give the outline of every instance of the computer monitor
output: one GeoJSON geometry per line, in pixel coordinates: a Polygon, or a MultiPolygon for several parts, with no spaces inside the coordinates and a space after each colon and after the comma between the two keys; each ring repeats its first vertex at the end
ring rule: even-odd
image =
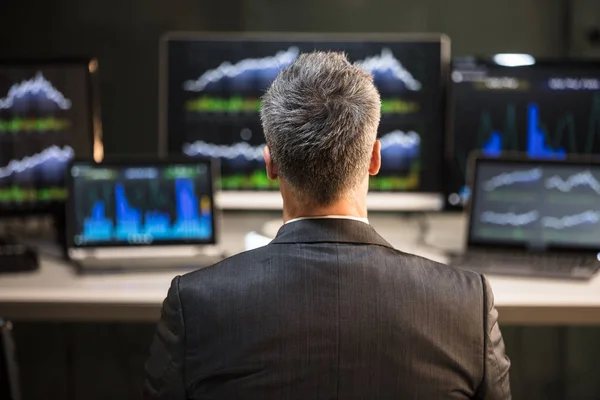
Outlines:
{"type": "Polygon", "coordinates": [[[469,204],[470,214],[470,223],[468,233],[468,246],[511,246],[534,250],[549,250],[553,249],[570,250],[581,252],[587,251],[597,254],[600,249],[600,203],[598,199],[600,192],[600,160],[580,159],[561,160],[555,159],[527,159],[526,155],[517,157],[512,155],[510,157],[492,158],[473,158],[473,194],[469,204]]]}
{"type": "Polygon", "coordinates": [[[116,160],[97,163],[86,161],[73,161],[68,168],[67,182],[70,195],[66,206],[66,239],[69,256],[77,259],[77,250],[83,251],[93,249],[126,247],[133,248],[167,245],[196,245],[216,243],[215,212],[213,196],[213,161],[209,159],[166,160],[116,160]]]}
{"type": "Polygon", "coordinates": [[[276,182],[267,179],[263,158],[264,139],[259,116],[260,98],[281,69],[291,63],[300,53],[318,50],[342,51],[373,74],[382,99],[382,117],[378,136],[382,143],[382,166],[380,174],[370,179],[369,209],[390,210],[435,210],[443,206],[441,173],[446,123],[446,92],[449,81],[449,40],[441,35],[399,35],[247,34],[243,35],[171,33],[164,38],[161,48],[160,109],[161,117],[160,147],[163,155],[170,154],[219,158],[221,167],[218,203],[222,208],[282,208],[276,182]]]}
{"type": "Polygon", "coordinates": [[[75,156],[102,159],[101,130],[98,101],[96,97],[95,82],[98,66],[96,60],[57,60],[53,61],[0,61],[0,216],[12,216],[51,212],[62,209],[67,196],[65,184],[65,166],[75,156]]]}
{"type": "Polygon", "coordinates": [[[464,183],[467,172],[467,159],[471,151],[481,151],[485,156],[494,157],[506,152],[523,152],[531,159],[564,159],[574,155],[600,155],[600,63],[562,60],[532,60],[532,65],[512,67],[500,64],[492,59],[465,58],[454,60],[452,73],[453,87],[452,139],[448,141],[447,156],[450,164],[446,171],[446,204],[449,209],[461,209],[470,197],[470,188],[464,183]]]}

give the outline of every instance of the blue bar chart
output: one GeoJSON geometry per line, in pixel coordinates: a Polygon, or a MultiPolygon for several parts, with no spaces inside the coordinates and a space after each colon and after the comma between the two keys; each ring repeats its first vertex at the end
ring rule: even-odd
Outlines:
{"type": "MultiPolygon", "coordinates": [[[[539,109],[537,105],[533,103],[528,105],[527,112],[527,145],[526,149],[527,155],[531,158],[537,159],[564,158],[567,154],[566,150],[562,148],[554,149],[548,144],[548,135],[541,127],[539,109]]],[[[498,131],[491,132],[489,140],[483,145],[482,150],[485,155],[491,157],[499,157],[503,150],[503,139],[502,132],[498,131]]]]}
{"type": "Polygon", "coordinates": [[[83,231],[86,241],[130,241],[142,238],[147,241],[199,239],[210,238],[212,234],[212,211],[210,199],[206,196],[197,197],[195,189],[195,183],[193,179],[182,178],[173,180],[169,185],[174,189],[174,204],[160,209],[153,207],[153,197],[144,191],[147,187],[147,181],[128,182],[129,186],[121,182],[113,184],[113,197],[114,217],[107,216],[107,205],[104,199],[96,199],[92,206],[90,214],[84,220],[83,231]],[[143,199],[144,204],[135,204],[130,199],[130,192],[137,192],[141,194],[137,198],[143,199]]]}

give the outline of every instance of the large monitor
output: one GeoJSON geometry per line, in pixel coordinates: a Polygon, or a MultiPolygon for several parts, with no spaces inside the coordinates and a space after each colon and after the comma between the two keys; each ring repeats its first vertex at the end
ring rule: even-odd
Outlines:
{"type": "Polygon", "coordinates": [[[267,34],[225,35],[171,33],[162,41],[161,56],[160,108],[161,116],[160,149],[166,154],[219,158],[221,167],[218,203],[222,208],[281,208],[281,199],[277,191],[277,183],[267,179],[263,159],[264,138],[259,117],[260,98],[280,70],[291,63],[300,53],[318,50],[344,51],[349,58],[373,74],[382,99],[382,117],[378,136],[382,143],[382,166],[380,174],[370,179],[369,209],[398,210],[435,210],[443,206],[441,173],[446,123],[446,92],[449,79],[449,41],[441,35],[368,35],[267,34]]]}
{"type": "Polygon", "coordinates": [[[551,61],[531,60],[531,65],[511,67],[493,60],[467,58],[454,60],[452,76],[453,88],[452,140],[448,143],[448,159],[450,163],[445,180],[448,185],[446,192],[446,204],[449,209],[461,209],[470,197],[470,190],[465,183],[468,155],[473,151],[478,151],[491,158],[506,152],[524,152],[530,159],[564,159],[574,155],[591,155],[600,154],[600,63],[573,61],[551,61]]]}
{"type": "Polygon", "coordinates": [[[73,156],[102,158],[101,130],[98,103],[95,88],[95,76],[98,68],[96,60],[62,60],[54,61],[0,62],[0,215],[5,216],[52,212],[62,209],[67,196],[65,184],[65,167],[73,156]]]}

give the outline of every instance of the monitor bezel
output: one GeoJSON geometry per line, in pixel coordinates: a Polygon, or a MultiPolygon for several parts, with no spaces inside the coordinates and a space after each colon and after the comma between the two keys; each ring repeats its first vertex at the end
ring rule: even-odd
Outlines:
{"type": "Polygon", "coordinates": [[[474,238],[473,234],[474,204],[477,198],[477,190],[474,189],[474,183],[477,182],[480,166],[484,164],[498,164],[509,163],[513,165],[534,166],[544,167],[549,166],[584,167],[595,167],[600,168],[600,159],[591,157],[573,156],[563,159],[529,159],[526,153],[520,152],[515,152],[507,153],[501,157],[489,157],[480,152],[472,152],[469,157],[468,163],[470,172],[467,183],[473,188],[470,199],[466,207],[468,218],[467,227],[466,244],[467,248],[484,250],[492,248],[502,250],[525,250],[533,252],[587,253],[594,254],[600,254],[600,238],[598,241],[598,247],[594,248],[587,246],[577,246],[576,244],[562,245],[554,245],[538,247],[525,243],[504,242],[500,240],[495,240],[491,241],[474,238]]]}
{"type": "MultiPolygon", "coordinates": [[[[159,119],[158,146],[160,158],[169,156],[168,143],[168,59],[169,41],[183,41],[206,40],[213,41],[230,41],[234,40],[255,41],[306,41],[385,42],[434,42],[440,44],[441,99],[439,112],[442,117],[442,146],[446,146],[449,126],[449,89],[451,85],[451,42],[449,36],[439,33],[318,33],[296,32],[210,32],[174,31],[162,35],[159,42],[159,82],[158,95],[159,119]]],[[[427,192],[414,191],[380,192],[368,192],[367,207],[372,211],[438,211],[444,208],[444,183],[442,178],[437,191],[427,192]]],[[[220,208],[236,210],[280,210],[283,204],[278,190],[268,190],[218,191],[216,197],[220,208]]],[[[445,167],[445,157],[443,152],[440,157],[439,173],[442,174],[445,167]]]]}
{"type": "MultiPolygon", "coordinates": [[[[91,147],[88,151],[89,156],[98,161],[102,161],[104,156],[99,83],[99,66],[97,58],[93,57],[68,57],[66,58],[38,59],[33,58],[21,59],[0,59],[0,67],[9,68],[30,67],[35,66],[46,67],[63,66],[61,65],[87,67],[87,84],[89,88],[88,99],[88,104],[89,116],[88,127],[91,147]]],[[[51,215],[59,218],[65,203],[66,202],[62,200],[39,203],[30,202],[26,203],[0,203],[0,218],[23,218],[47,215],[51,215]]]]}
{"type": "Polygon", "coordinates": [[[143,249],[167,247],[182,247],[216,245],[218,240],[217,208],[215,204],[215,193],[214,186],[217,176],[218,164],[215,160],[206,158],[185,159],[181,157],[172,157],[159,159],[155,157],[142,157],[115,158],[105,159],[100,163],[87,159],[76,158],[70,162],[66,171],[66,177],[69,195],[65,207],[65,238],[68,251],[92,251],[96,249],[143,249]],[[73,212],[75,208],[74,199],[72,195],[73,191],[74,180],[70,172],[72,167],[82,165],[100,168],[108,167],[123,168],[134,168],[138,166],[155,166],[178,165],[192,165],[203,164],[209,167],[209,177],[212,236],[207,239],[173,240],[165,240],[143,244],[129,243],[118,241],[95,243],[88,245],[78,245],[74,243],[75,227],[75,217],[73,212]]]}
{"type": "MultiPolygon", "coordinates": [[[[491,68],[509,71],[516,70],[534,70],[538,68],[563,68],[566,70],[570,68],[593,68],[598,69],[600,76],[600,61],[591,59],[573,58],[535,58],[535,62],[531,65],[513,66],[507,66],[496,63],[491,56],[458,56],[452,57],[451,64],[451,75],[454,71],[458,63],[468,63],[481,68],[491,68]]],[[[449,83],[448,124],[447,135],[445,142],[445,164],[449,167],[444,169],[444,180],[446,183],[443,195],[444,211],[462,211],[467,210],[467,205],[452,205],[448,198],[462,188],[452,187],[453,170],[456,166],[456,162],[454,158],[454,147],[457,140],[454,111],[455,107],[457,103],[454,94],[454,81],[450,78],[449,83]]],[[[468,186],[468,182],[470,175],[469,169],[467,169],[465,185],[468,186]]],[[[515,157],[518,152],[507,153],[507,157],[515,157]]],[[[469,161],[472,156],[468,155],[466,163],[467,167],[471,164],[469,161]]],[[[477,156],[479,149],[472,152],[477,156]]],[[[581,157],[577,155],[573,157],[581,157]]]]}

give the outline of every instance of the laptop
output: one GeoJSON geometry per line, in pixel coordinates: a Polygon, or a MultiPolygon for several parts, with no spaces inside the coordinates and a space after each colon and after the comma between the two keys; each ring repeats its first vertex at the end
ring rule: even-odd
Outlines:
{"type": "Polygon", "coordinates": [[[67,256],[82,272],[172,269],[196,269],[211,265],[223,259],[224,255],[217,245],[217,227],[214,202],[214,179],[215,167],[212,160],[144,160],[132,159],[121,161],[107,161],[100,163],[89,161],[72,161],[67,169],[67,185],[69,192],[65,213],[67,256]]]}
{"type": "Polygon", "coordinates": [[[470,202],[466,253],[451,256],[449,264],[461,268],[492,274],[587,280],[593,276],[600,266],[600,163],[587,160],[533,160],[517,157],[488,158],[474,157],[471,162],[472,180],[472,197],[470,202]]]}

